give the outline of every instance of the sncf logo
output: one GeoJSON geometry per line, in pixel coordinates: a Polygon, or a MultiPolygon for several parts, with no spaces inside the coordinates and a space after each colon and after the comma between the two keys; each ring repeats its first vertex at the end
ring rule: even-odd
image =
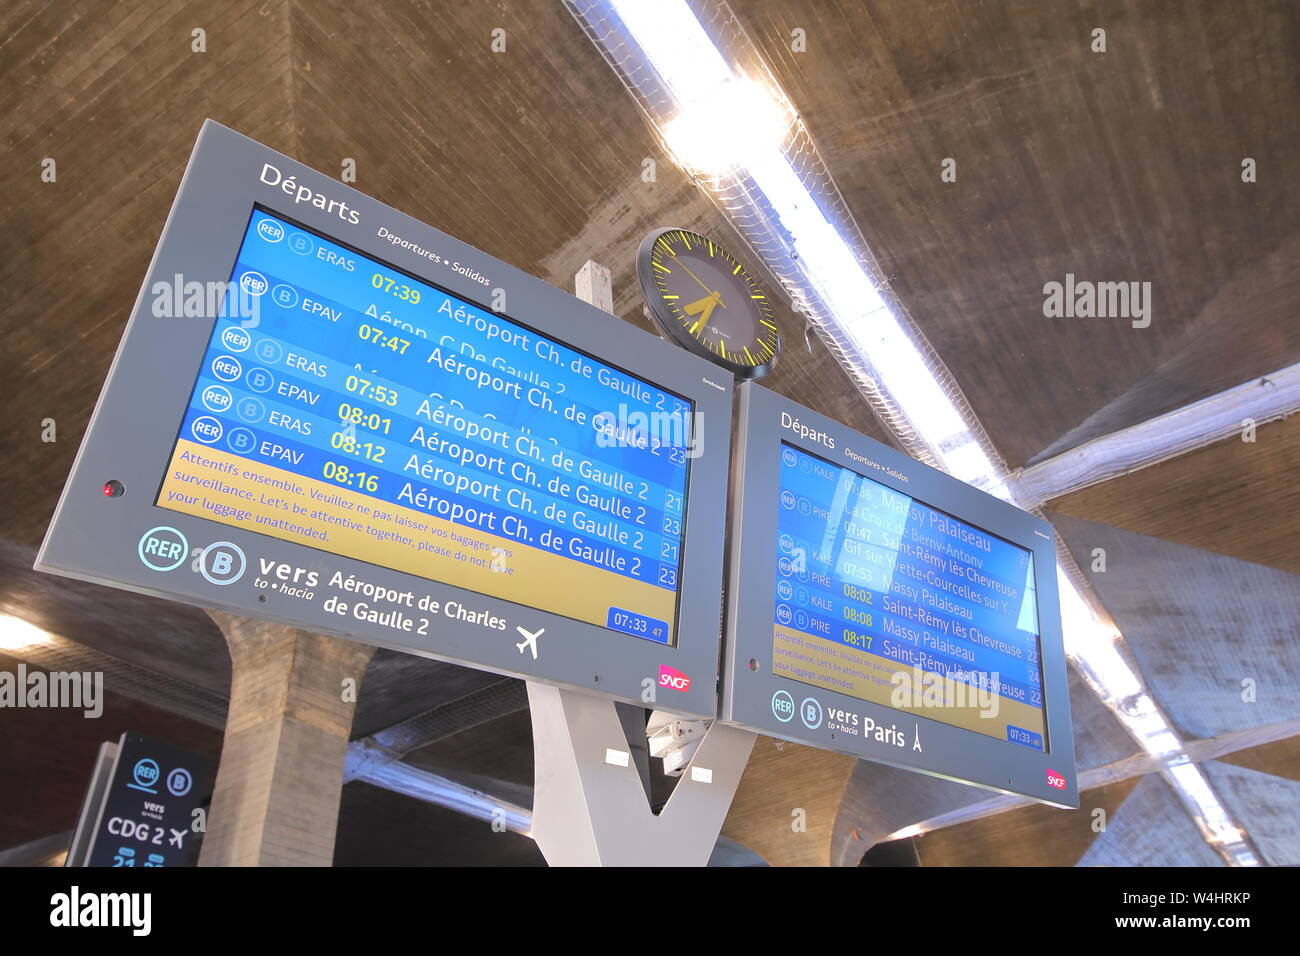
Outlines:
{"type": "Polygon", "coordinates": [[[1066,785],[1066,780],[1054,770],[1048,769],[1046,772],[1046,778],[1048,785],[1056,789],[1065,789],[1066,785]]]}
{"type": "Polygon", "coordinates": [[[659,673],[659,686],[664,687],[670,687],[676,690],[684,692],[690,690],[691,678],[683,673],[667,665],[661,665],[659,673]]]}

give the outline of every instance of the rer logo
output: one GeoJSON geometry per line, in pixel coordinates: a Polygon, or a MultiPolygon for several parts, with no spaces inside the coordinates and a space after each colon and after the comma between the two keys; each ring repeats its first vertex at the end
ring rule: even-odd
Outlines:
{"type": "Polygon", "coordinates": [[[252,296],[260,296],[266,292],[269,287],[269,283],[263,275],[253,270],[249,270],[242,275],[240,279],[240,285],[244,292],[252,296]]]}
{"type": "Polygon", "coordinates": [[[772,711],[777,720],[783,723],[788,723],[794,718],[795,706],[792,696],[786,691],[780,690],[773,695],[771,702],[772,711]]]}
{"type": "Polygon", "coordinates": [[[1066,779],[1054,770],[1048,769],[1046,772],[1046,780],[1049,786],[1054,788],[1063,790],[1066,786],[1066,779]]]}
{"type": "Polygon", "coordinates": [[[243,370],[241,363],[231,356],[222,355],[214,358],[210,366],[213,373],[220,381],[231,382],[239,378],[243,370]]]}
{"type": "Polygon", "coordinates": [[[141,758],[135,765],[132,772],[133,782],[128,782],[127,786],[146,793],[157,794],[156,786],[160,773],[158,763],[150,758],[141,758]]]}
{"type": "Polygon", "coordinates": [[[228,410],[233,402],[233,396],[227,387],[213,384],[205,388],[201,394],[201,399],[205,407],[214,412],[223,412],[228,410]]]}
{"type": "Polygon", "coordinates": [[[284,238],[285,230],[282,224],[272,219],[264,219],[257,225],[257,231],[260,237],[264,240],[271,243],[279,242],[284,238]]]}
{"type": "Polygon", "coordinates": [[[187,540],[182,533],[172,527],[160,526],[149,530],[141,538],[138,545],[138,554],[142,562],[153,571],[164,572],[175,569],[185,560],[189,548],[187,540]]]}
{"type": "Polygon", "coordinates": [[[244,328],[230,327],[223,331],[220,340],[223,346],[231,352],[244,352],[252,343],[252,337],[244,328]]]}
{"type": "Polygon", "coordinates": [[[191,432],[194,438],[204,443],[211,444],[219,440],[224,432],[224,428],[218,420],[209,416],[202,416],[191,422],[191,432]]]}
{"type": "Polygon", "coordinates": [[[661,665],[659,672],[659,686],[664,687],[669,687],[682,692],[688,691],[691,684],[691,677],[667,665],[661,665]]]}

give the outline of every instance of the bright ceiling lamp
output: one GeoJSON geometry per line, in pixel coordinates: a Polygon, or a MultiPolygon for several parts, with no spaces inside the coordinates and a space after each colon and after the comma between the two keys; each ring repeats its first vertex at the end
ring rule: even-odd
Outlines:
{"type": "Polygon", "coordinates": [[[738,167],[746,167],[780,147],[787,128],[786,112],[765,88],[747,77],[727,79],[691,108],[682,111],[663,130],[664,140],[682,166],[704,176],[715,177],[729,174],[738,167]]]}
{"type": "Polygon", "coordinates": [[[0,614],[0,650],[13,651],[20,651],[36,646],[52,643],[52,636],[45,631],[25,620],[6,614],[0,614]]]}
{"type": "MultiPolygon", "coordinates": [[[[912,456],[1021,507],[1035,510],[1042,502],[1024,498],[948,369],[893,295],[810,136],[757,49],[724,0],[564,0],[568,8],[646,114],[666,151],[673,155],[739,231],[852,378],[876,414],[912,456]]],[[[1178,754],[1178,738],[1145,692],[1140,679],[1118,649],[1123,635],[1102,620],[1062,566],[1057,567],[1066,650],[1097,692],[1150,754],[1178,754]]],[[[1200,823],[1223,812],[1207,786],[1183,797],[1200,823]]],[[[1077,573],[1071,558],[1063,553],[1060,560],[1077,573]]]]}
{"type": "Polygon", "coordinates": [[[733,70],[700,27],[693,13],[684,4],[627,2],[614,4],[619,18],[656,68],[666,103],[671,102],[671,115],[663,115],[661,132],[665,145],[683,167],[699,175],[718,178],[778,154],[791,125],[793,110],[775,88],[733,70]]]}

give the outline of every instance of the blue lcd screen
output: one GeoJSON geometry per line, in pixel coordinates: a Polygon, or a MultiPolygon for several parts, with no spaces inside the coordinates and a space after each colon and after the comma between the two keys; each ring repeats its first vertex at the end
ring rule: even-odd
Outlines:
{"type": "MultiPolygon", "coordinates": [[[[664,643],[673,644],[693,418],[689,401],[497,313],[259,208],[251,216],[156,504],[664,643]]],[[[430,270],[462,271],[459,264],[430,255],[430,270]]]]}
{"type": "Polygon", "coordinates": [[[777,674],[1040,750],[1046,746],[1033,553],[875,481],[785,443],[781,448],[777,568],[774,608],[773,669],[777,674]]]}

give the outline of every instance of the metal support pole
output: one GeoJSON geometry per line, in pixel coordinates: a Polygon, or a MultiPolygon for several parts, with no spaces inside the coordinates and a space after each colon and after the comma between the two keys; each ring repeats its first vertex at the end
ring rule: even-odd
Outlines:
{"type": "MultiPolygon", "coordinates": [[[[629,740],[629,733],[644,733],[640,725],[628,719],[612,699],[530,682],[527,686],[534,738],[535,772],[532,835],[551,866],[706,866],[745,768],[755,737],[753,733],[713,723],[704,735],[664,808],[657,816],[651,810],[646,784],[647,757],[645,740],[629,740]]],[[[609,269],[589,260],[576,275],[577,296],[609,312],[613,300],[609,269]]]]}
{"type": "Polygon", "coordinates": [[[614,700],[529,682],[528,691],[534,738],[535,774],[532,836],[552,866],[706,866],[741,778],[755,739],[753,733],[715,723],[711,725],[659,816],[653,814],[614,700]]]}

